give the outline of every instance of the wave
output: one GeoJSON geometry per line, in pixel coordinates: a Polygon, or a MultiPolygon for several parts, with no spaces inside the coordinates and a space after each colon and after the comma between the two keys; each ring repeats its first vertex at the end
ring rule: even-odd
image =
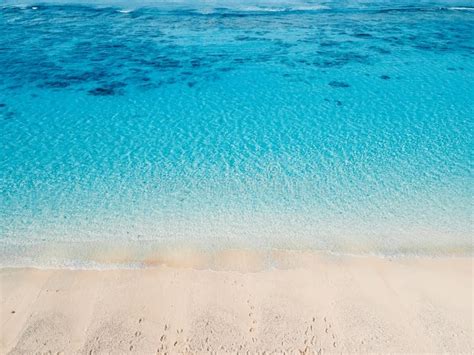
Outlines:
{"type": "Polygon", "coordinates": [[[14,7],[26,10],[36,10],[39,6],[43,7],[50,6],[81,6],[99,8],[112,8],[119,13],[128,14],[140,9],[156,9],[163,12],[186,12],[204,15],[223,14],[252,14],[275,13],[308,12],[313,12],[327,10],[331,10],[330,6],[317,4],[288,4],[281,2],[268,3],[251,5],[247,4],[227,3],[222,7],[220,3],[214,2],[210,3],[204,2],[172,2],[168,3],[162,2],[145,1],[136,2],[132,1],[125,4],[115,1],[95,3],[84,1],[65,1],[51,0],[44,2],[31,1],[29,4],[28,1],[18,2],[8,2],[0,5],[0,7],[14,7]]]}
{"type": "Polygon", "coordinates": [[[448,7],[447,10],[464,11],[474,11],[474,7],[448,7]]]}
{"type": "Polygon", "coordinates": [[[249,6],[238,8],[232,9],[233,11],[244,12],[289,12],[308,11],[312,11],[327,10],[331,7],[324,5],[301,5],[299,6],[286,6],[282,7],[260,6],[249,6]]]}
{"type": "Polygon", "coordinates": [[[469,11],[474,11],[474,7],[458,3],[437,2],[428,4],[422,2],[410,4],[406,2],[387,3],[383,1],[368,3],[364,1],[318,2],[305,0],[290,2],[283,0],[254,0],[246,2],[229,0],[225,1],[220,0],[212,1],[201,0],[197,1],[183,0],[164,1],[160,0],[101,0],[97,1],[85,0],[5,0],[0,7],[14,7],[31,10],[37,10],[39,6],[83,6],[99,8],[111,8],[120,13],[127,14],[140,9],[147,8],[156,9],[163,12],[185,12],[203,15],[242,15],[311,12],[338,11],[374,11],[380,13],[403,12],[469,11]]]}

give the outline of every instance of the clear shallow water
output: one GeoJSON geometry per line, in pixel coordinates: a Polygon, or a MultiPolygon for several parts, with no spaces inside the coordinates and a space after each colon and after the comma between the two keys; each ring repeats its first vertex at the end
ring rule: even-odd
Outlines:
{"type": "Polygon", "coordinates": [[[35,265],[95,262],[100,251],[112,248],[133,250],[132,262],[159,248],[179,247],[218,248],[240,247],[310,249],[347,253],[412,254],[472,254],[472,138],[474,49],[474,10],[463,2],[299,2],[207,3],[109,2],[69,5],[55,1],[48,4],[8,1],[0,9],[0,188],[0,244],[2,265],[35,265]]]}

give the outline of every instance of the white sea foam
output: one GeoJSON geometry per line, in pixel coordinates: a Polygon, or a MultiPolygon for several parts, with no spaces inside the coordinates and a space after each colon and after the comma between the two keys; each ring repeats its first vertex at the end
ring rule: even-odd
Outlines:
{"type": "Polygon", "coordinates": [[[299,12],[307,12],[327,10],[331,8],[329,6],[319,5],[305,5],[297,6],[299,5],[285,6],[269,6],[252,5],[244,6],[234,5],[236,6],[216,7],[209,7],[205,6],[198,8],[190,8],[195,12],[204,15],[209,15],[223,13],[237,13],[241,14],[248,13],[276,13],[299,12]]]}
{"type": "Polygon", "coordinates": [[[448,10],[463,11],[474,11],[474,7],[449,7],[448,10]]]}
{"type": "MultiPolygon", "coordinates": [[[[117,12],[124,13],[128,13],[137,8],[144,7],[156,7],[165,9],[182,8],[184,7],[195,11],[199,13],[214,13],[223,11],[236,12],[279,12],[302,11],[316,11],[329,9],[329,6],[321,4],[309,3],[305,1],[297,1],[291,2],[279,0],[267,1],[257,1],[243,3],[239,1],[195,1],[181,0],[167,1],[145,0],[132,0],[128,1],[118,0],[105,0],[101,1],[85,0],[77,0],[73,2],[66,0],[48,0],[43,3],[50,4],[65,4],[69,3],[89,5],[93,5],[98,7],[109,6],[116,6],[120,8],[117,12]]],[[[19,2],[15,0],[6,0],[5,5],[24,8],[37,9],[37,1],[31,0],[23,0],[19,2]]]]}
{"type": "Polygon", "coordinates": [[[314,11],[330,9],[330,7],[322,5],[303,5],[301,6],[276,7],[266,6],[249,6],[235,9],[238,11],[245,12],[279,12],[302,11],[314,11]]]}

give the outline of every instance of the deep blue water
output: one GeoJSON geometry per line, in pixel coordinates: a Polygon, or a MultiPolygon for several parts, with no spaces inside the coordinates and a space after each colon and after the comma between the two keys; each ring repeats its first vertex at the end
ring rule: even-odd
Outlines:
{"type": "Polygon", "coordinates": [[[68,4],[54,0],[46,4],[6,0],[0,7],[0,261],[2,265],[44,265],[95,261],[100,251],[112,247],[134,250],[132,261],[160,248],[272,248],[311,249],[345,253],[412,254],[472,254],[472,180],[474,44],[474,11],[469,2],[435,1],[248,2],[96,2],[68,4]]]}

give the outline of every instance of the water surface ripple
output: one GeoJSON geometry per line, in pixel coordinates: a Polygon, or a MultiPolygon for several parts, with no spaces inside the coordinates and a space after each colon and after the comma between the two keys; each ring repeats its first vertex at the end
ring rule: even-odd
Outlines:
{"type": "Polygon", "coordinates": [[[140,252],[165,247],[227,248],[231,247],[313,249],[336,252],[394,254],[472,254],[472,187],[474,10],[462,2],[385,1],[303,2],[229,3],[102,2],[101,6],[83,3],[8,1],[0,7],[0,189],[0,261],[4,265],[63,263],[67,260],[93,260],[98,249],[122,245],[140,252]]]}

